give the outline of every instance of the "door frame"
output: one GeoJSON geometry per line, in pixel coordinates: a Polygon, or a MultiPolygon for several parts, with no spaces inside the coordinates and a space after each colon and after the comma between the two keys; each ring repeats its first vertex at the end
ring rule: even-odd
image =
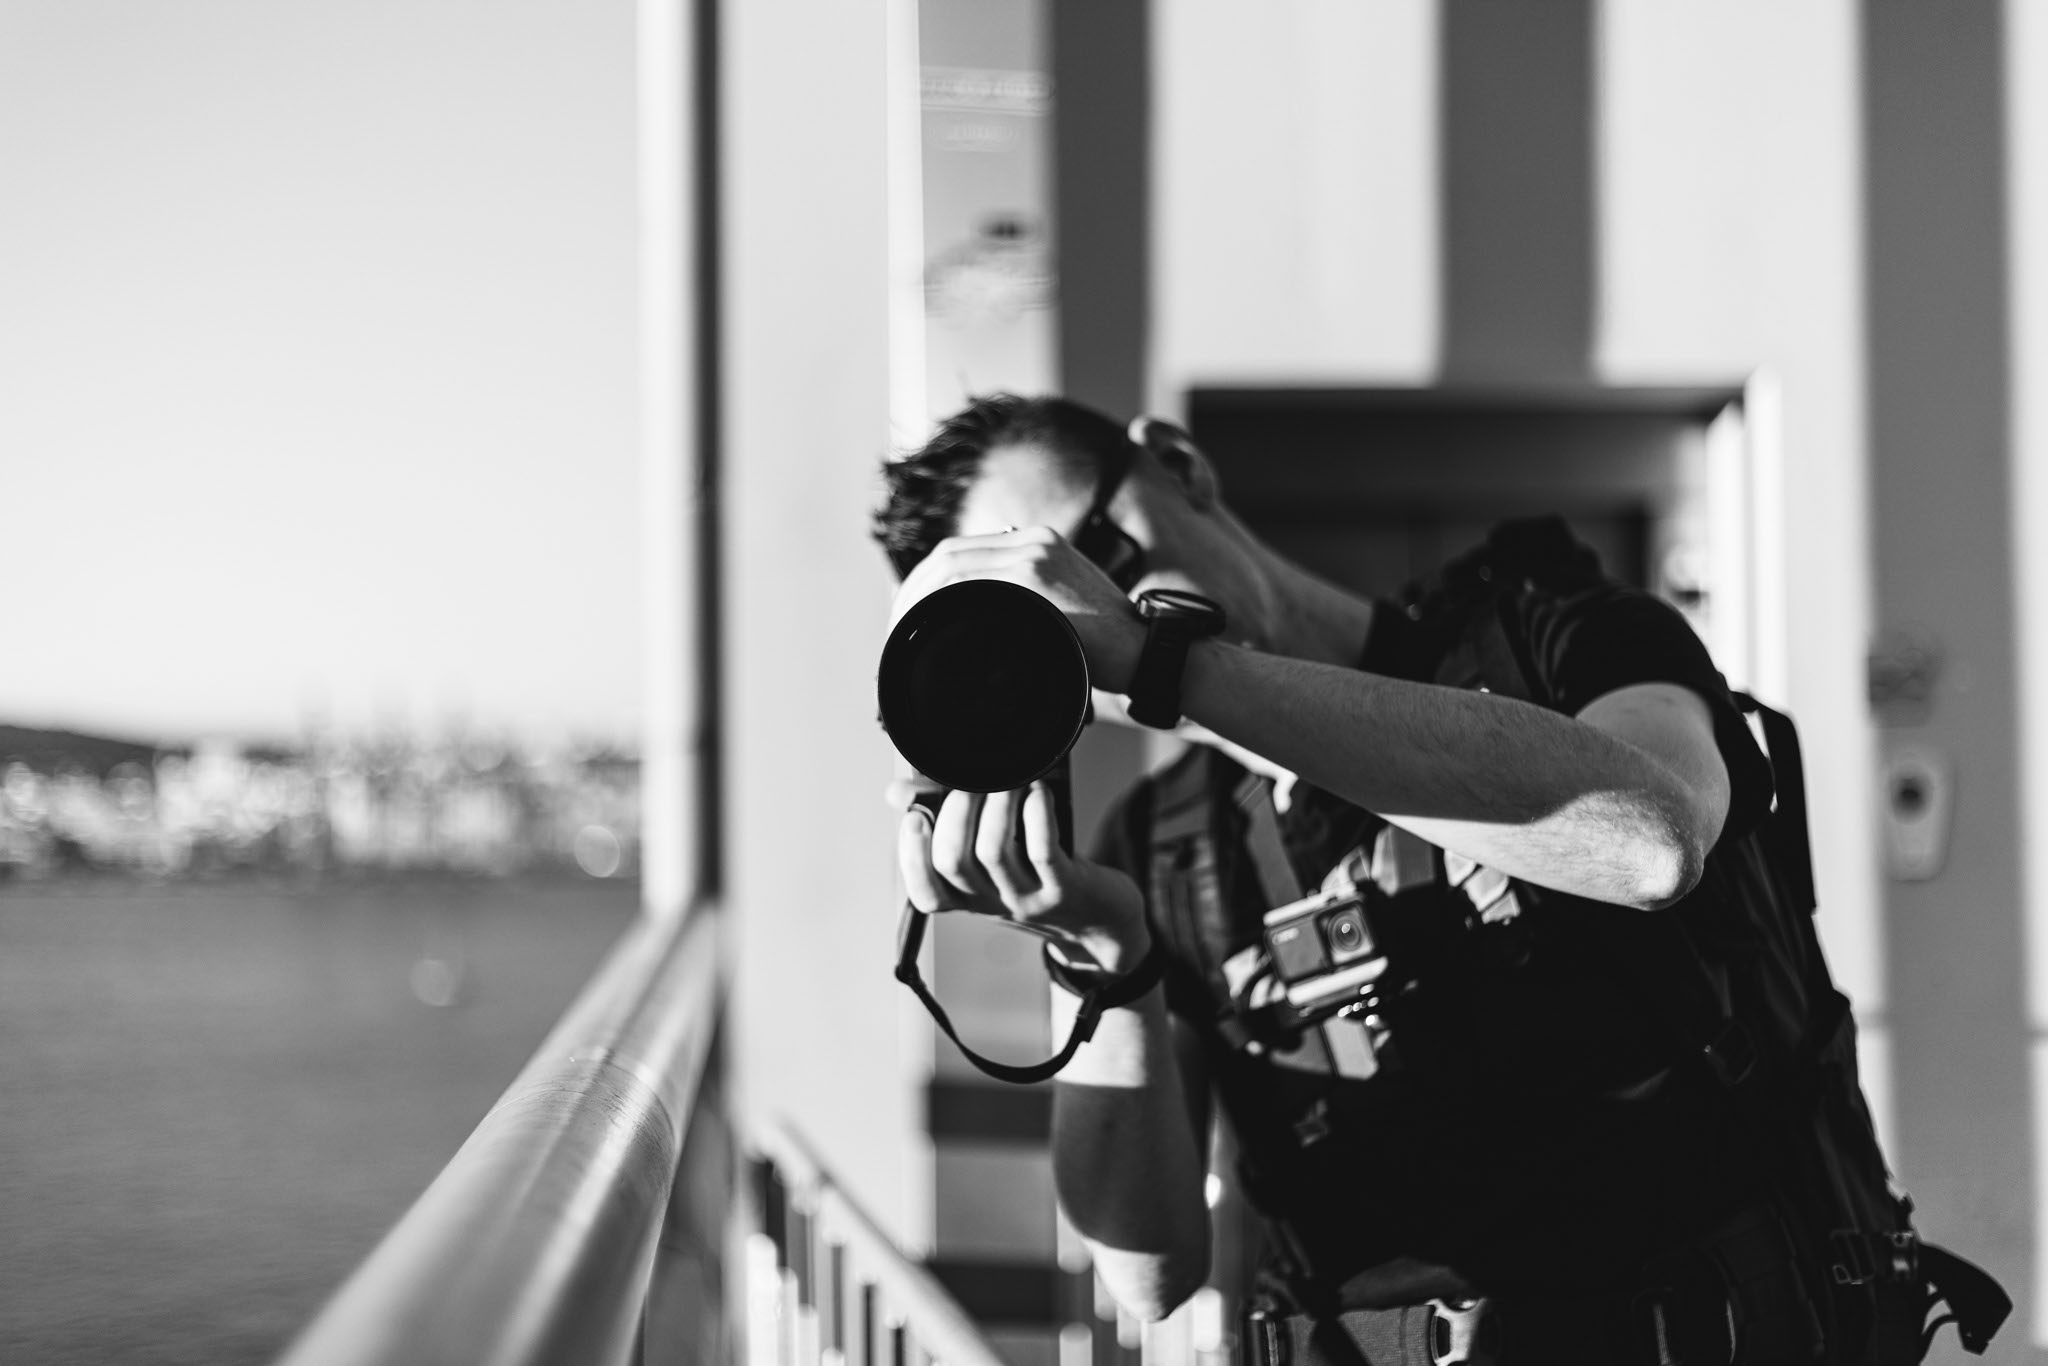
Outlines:
{"type": "Polygon", "coordinates": [[[1783,698],[1788,680],[1779,395],[1774,375],[1758,369],[1740,381],[1661,385],[1606,385],[1588,382],[1523,385],[1461,383],[1405,386],[1257,385],[1190,385],[1181,396],[1188,427],[1200,445],[1205,427],[1220,417],[1238,420],[1260,413],[1356,414],[1362,418],[1532,414],[1601,417],[1640,415],[1697,423],[1702,433],[1701,495],[1706,523],[1704,584],[1714,603],[1704,641],[1732,686],[1783,698]]]}

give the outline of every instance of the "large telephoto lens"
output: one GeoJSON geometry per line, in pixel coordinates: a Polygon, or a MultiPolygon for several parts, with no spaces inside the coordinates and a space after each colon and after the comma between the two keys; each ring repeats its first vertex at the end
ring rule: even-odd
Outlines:
{"type": "Polygon", "coordinates": [[[977,580],[948,585],[919,600],[897,624],[884,647],[877,678],[881,721],[903,757],[923,775],[950,789],[993,793],[1023,787],[1053,771],[1074,743],[1087,719],[1090,685],[1085,656],[1072,627],[1057,607],[1033,590],[1001,581],[977,580]]]}

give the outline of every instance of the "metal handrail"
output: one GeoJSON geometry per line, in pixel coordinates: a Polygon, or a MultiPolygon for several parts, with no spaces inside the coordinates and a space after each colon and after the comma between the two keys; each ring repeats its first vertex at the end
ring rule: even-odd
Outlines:
{"type": "Polygon", "coordinates": [[[625,1362],[633,1351],[680,1151],[720,1017],[723,979],[719,915],[704,907],[679,920],[645,914],[628,930],[527,1065],[431,1185],[288,1349],[280,1366],[409,1366],[456,1362],[490,1366],[625,1362]]]}
{"type": "MultiPolygon", "coordinates": [[[[787,1121],[762,1138],[761,1148],[776,1170],[775,1176],[797,1199],[795,1230],[780,1231],[781,1253],[805,1268],[792,1285],[795,1312],[824,1310],[840,1321],[836,1332],[827,1332],[818,1344],[851,1366],[868,1366],[876,1360],[908,1361],[910,1351],[877,1352],[872,1323],[847,1324],[846,1319],[866,1316],[853,1305],[873,1302],[870,1290],[879,1293],[890,1321],[913,1337],[919,1353],[942,1366],[1004,1366],[1004,1362],[967,1312],[926,1266],[906,1255],[833,1174],[810,1142],[787,1121]]],[[[799,1365],[815,1358],[801,1349],[792,1354],[799,1365]]]]}

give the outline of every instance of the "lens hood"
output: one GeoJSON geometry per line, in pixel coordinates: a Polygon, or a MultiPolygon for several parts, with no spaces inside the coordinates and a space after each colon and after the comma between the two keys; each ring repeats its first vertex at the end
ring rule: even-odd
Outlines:
{"type": "Polygon", "coordinates": [[[878,666],[877,689],[881,722],[902,756],[921,774],[945,787],[977,793],[1018,789],[1052,773],[1076,741],[1089,716],[1090,684],[1086,658],[1072,625],[1052,602],[1029,588],[997,580],[970,580],[939,588],[913,605],[890,632],[878,666]]]}

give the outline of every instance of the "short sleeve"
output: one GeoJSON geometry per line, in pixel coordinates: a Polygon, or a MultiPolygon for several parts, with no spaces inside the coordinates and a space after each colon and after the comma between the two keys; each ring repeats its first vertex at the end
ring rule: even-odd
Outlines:
{"type": "Polygon", "coordinates": [[[1675,683],[1695,691],[1709,706],[1717,742],[1731,782],[1731,800],[1722,838],[1740,837],[1769,811],[1772,788],[1771,770],[1704,645],[1678,610],[1648,593],[1614,584],[1605,585],[1561,598],[1531,592],[1520,600],[1518,613],[1531,668],[1554,708],[1575,715],[1593,700],[1622,687],[1648,683],[1675,683]]]}

